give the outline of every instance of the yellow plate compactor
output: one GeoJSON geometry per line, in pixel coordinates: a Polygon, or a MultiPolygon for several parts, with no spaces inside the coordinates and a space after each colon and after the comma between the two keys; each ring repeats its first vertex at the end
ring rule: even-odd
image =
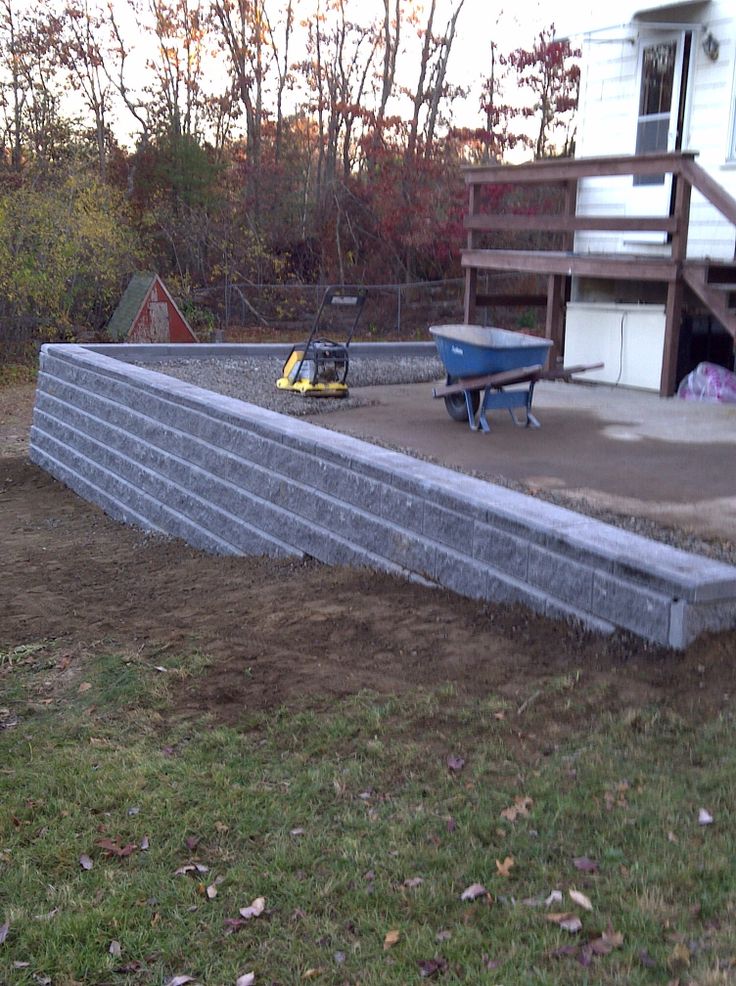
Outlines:
{"type": "Polygon", "coordinates": [[[332,287],[327,288],[306,342],[296,344],[292,349],[283,367],[281,376],[276,383],[277,388],[310,397],[346,397],[348,393],[347,378],[349,366],[349,346],[361,315],[367,292],[365,288],[332,287]],[[346,341],[342,344],[320,335],[321,320],[329,315],[348,314],[349,327],[346,341]]]}

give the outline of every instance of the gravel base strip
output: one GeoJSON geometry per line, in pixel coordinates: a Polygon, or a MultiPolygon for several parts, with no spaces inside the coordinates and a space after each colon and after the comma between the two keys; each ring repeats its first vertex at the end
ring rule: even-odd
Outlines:
{"type": "MultiPolygon", "coordinates": [[[[322,414],[376,403],[367,396],[359,394],[352,389],[349,397],[340,400],[328,399],[319,400],[305,399],[278,391],[275,386],[284,362],[279,358],[255,357],[234,359],[180,360],[141,365],[215,392],[259,405],[280,413],[295,416],[322,414]]],[[[556,492],[533,489],[502,476],[493,476],[490,482],[590,516],[609,524],[672,546],[736,566],[736,544],[726,539],[707,539],[683,529],[669,527],[636,515],[623,515],[601,509],[585,501],[556,492]]],[[[350,362],[349,383],[352,388],[443,380],[445,373],[441,360],[433,357],[406,357],[395,359],[354,357],[350,362]]],[[[442,466],[443,462],[409,448],[403,448],[375,438],[375,444],[442,466]]],[[[489,477],[472,470],[463,470],[467,474],[488,482],[489,477]]],[[[323,426],[331,427],[327,418],[323,426]]]]}
{"type": "Polygon", "coordinates": [[[276,381],[281,375],[283,359],[268,357],[168,361],[155,364],[139,364],[215,392],[262,406],[279,413],[298,416],[328,413],[376,403],[368,397],[355,393],[355,388],[389,384],[417,383],[441,380],[445,375],[441,361],[437,358],[417,357],[405,357],[389,359],[354,357],[350,361],[348,381],[350,388],[350,396],[338,399],[329,398],[321,399],[303,398],[296,394],[276,390],[276,381]]]}

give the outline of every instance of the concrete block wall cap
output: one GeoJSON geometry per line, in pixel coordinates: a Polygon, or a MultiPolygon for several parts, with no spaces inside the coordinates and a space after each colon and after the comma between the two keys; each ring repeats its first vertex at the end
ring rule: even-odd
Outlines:
{"type": "Polygon", "coordinates": [[[566,531],[565,537],[571,546],[587,550],[593,545],[600,556],[612,562],[614,572],[669,590],[691,601],[714,601],[730,597],[736,602],[736,567],[702,556],[689,553],[674,547],[613,526],[584,517],[579,525],[566,531]]]}

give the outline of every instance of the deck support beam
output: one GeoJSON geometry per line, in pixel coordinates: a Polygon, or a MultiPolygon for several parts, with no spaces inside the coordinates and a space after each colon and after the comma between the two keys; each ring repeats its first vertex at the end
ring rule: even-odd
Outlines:
{"type": "Polygon", "coordinates": [[[548,365],[551,369],[562,361],[564,352],[564,321],[565,311],[566,277],[557,275],[549,275],[548,280],[547,304],[545,333],[545,337],[553,342],[548,358],[548,365]]]}

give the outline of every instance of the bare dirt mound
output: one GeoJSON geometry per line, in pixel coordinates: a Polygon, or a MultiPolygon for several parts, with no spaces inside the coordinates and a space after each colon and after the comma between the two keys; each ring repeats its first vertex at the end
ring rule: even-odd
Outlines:
{"type": "Polygon", "coordinates": [[[543,684],[573,671],[580,696],[591,700],[575,703],[575,716],[662,702],[696,720],[729,706],[733,680],[733,634],[702,639],[683,656],[659,651],[623,636],[601,639],[521,610],[488,606],[380,574],[301,563],[206,556],[177,541],[158,539],[115,523],[20,456],[0,457],[0,530],[5,576],[0,582],[0,649],[42,641],[81,655],[101,648],[139,653],[200,650],[211,658],[211,668],[178,695],[179,713],[235,721],[247,710],[318,704],[368,688],[379,693],[399,693],[409,688],[452,682],[459,697],[498,695],[519,706],[543,684]]]}

